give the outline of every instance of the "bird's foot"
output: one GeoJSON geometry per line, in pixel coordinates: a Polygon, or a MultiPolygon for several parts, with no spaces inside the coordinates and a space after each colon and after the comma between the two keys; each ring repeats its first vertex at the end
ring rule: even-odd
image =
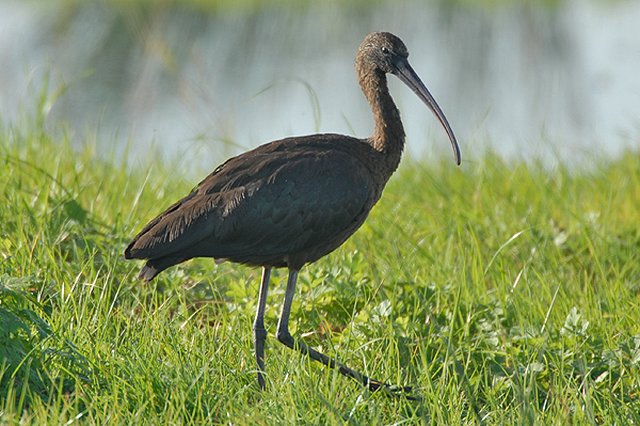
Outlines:
{"type": "Polygon", "coordinates": [[[421,398],[413,393],[413,387],[409,386],[398,386],[389,384],[372,379],[369,379],[367,384],[366,384],[370,391],[375,392],[380,391],[389,396],[398,397],[403,397],[409,400],[416,401],[422,400],[421,398]]]}

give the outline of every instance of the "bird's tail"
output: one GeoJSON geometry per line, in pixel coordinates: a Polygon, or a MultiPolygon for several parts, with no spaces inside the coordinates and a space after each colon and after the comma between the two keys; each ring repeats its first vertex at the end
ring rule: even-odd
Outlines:
{"type": "Polygon", "coordinates": [[[140,271],[138,278],[145,282],[149,282],[154,278],[161,272],[166,269],[185,260],[186,259],[181,258],[169,257],[162,257],[164,258],[149,259],[140,271]]]}
{"type": "Polygon", "coordinates": [[[153,266],[145,265],[140,271],[138,277],[138,279],[143,280],[141,281],[147,282],[151,281],[155,276],[159,274],[159,270],[153,266]]]}

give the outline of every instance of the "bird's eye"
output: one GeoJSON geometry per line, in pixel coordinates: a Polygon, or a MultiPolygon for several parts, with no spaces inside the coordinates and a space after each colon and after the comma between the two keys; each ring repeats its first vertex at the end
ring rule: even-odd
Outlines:
{"type": "Polygon", "coordinates": [[[382,47],[382,49],[381,49],[384,54],[389,54],[389,49],[386,47],[382,47]]]}

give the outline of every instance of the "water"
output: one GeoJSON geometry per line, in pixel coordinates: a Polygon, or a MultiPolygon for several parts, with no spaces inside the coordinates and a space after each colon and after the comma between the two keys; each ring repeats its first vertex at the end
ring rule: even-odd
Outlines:
{"type": "MultiPolygon", "coordinates": [[[[370,112],[358,88],[353,71],[353,54],[366,32],[383,29],[399,35],[409,47],[411,63],[441,105],[459,137],[464,161],[471,162],[488,147],[506,158],[532,158],[581,164],[587,158],[618,155],[626,147],[640,147],[640,2],[632,0],[611,2],[568,0],[553,8],[541,7],[539,2],[521,2],[493,7],[455,6],[453,2],[393,1],[371,2],[372,7],[315,2],[308,6],[291,8],[265,7],[255,10],[227,8],[214,12],[177,7],[135,8],[110,8],[98,1],[63,7],[63,3],[6,1],[0,1],[0,113],[5,123],[15,121],[36,104],[36,95],[48,75],[51,102],[47,110],[47,126],[52,132],[67,132],[77,143],[94,140],[101,149],[122,151],[126,145],[132,164],[145,157],[152,146],[198,173],[210,169],[225,157],[280,137],[324,131],[366,136],[372,131],[370,112]]],[[[446,153],[450,148],[442,128],[410,90],[390,76],[391,91],[400,108],[407,132],[409,154],[419,158],[446,153]]]]}

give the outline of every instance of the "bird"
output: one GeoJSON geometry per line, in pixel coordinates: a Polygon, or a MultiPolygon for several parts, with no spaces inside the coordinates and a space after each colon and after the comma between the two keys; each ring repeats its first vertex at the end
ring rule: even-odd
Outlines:
{"type": "Polygon", "coordinates": [[[266,389],[264,348],[267,334],[263,321],[272,268],[288,268],[288,275],[284,299],[277,325],[276,337],[279,342],[357,381],[372,391],[383,389],[394,394],[411,392],[411,387],[398,387],[366,376],[294,338],[289,331],[291,308],[299,272],[303,266],[314,262],[338,248],[361,226],[380,197],[387,182],[399,165],[405,141],[405,134],[398,109],[388,91],[387,74],[395,75],[429,107],[448,135],[457,166],[461,163],[460,148],[449,122],[429,91],[409,64],[407,48],[400,38],[388,32],[372,32],[365,37],[356,52],[355,69],[359,85],[371,108],[374,122],[373,134],[365,139],[330,133],[291,137],[268,143],[229,159],[202,180],[188,195],[176,202],[147,224],[133,239],[124,252],[125,258],[147,260],[138,276],[147,283],[165,269],[197,257],[213,258],[216,262],[226,261],[263,268],[253,327],[253,339],[259,389],[266,389]]]}

